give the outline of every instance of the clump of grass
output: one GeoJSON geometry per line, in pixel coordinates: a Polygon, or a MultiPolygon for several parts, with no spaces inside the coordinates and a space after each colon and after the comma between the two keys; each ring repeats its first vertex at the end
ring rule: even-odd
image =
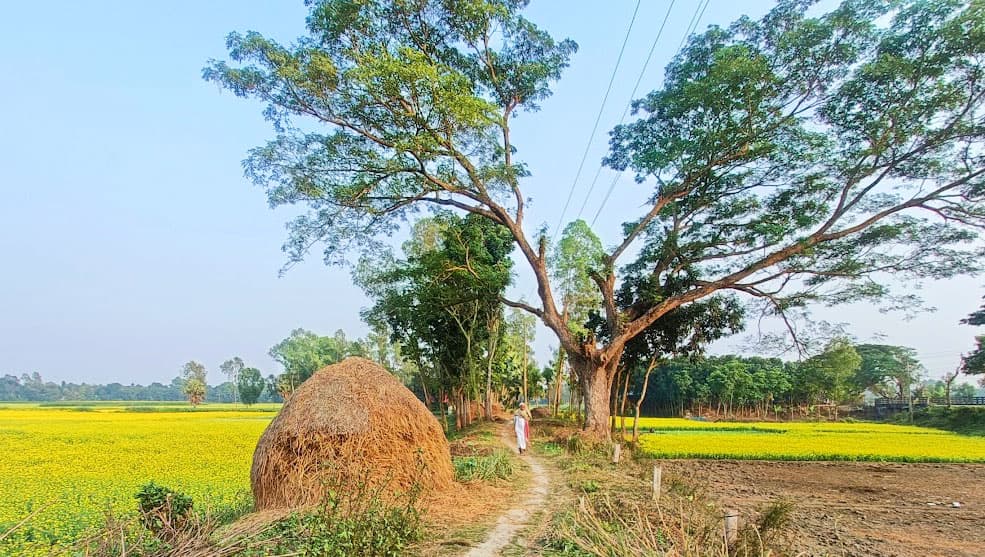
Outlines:
{"type": "Polygon", "coordinates": [[[605,454],[607,451],[607,445],[586,436],[580,432],[576,432],[560,439],[555,440],[564,447],[567,452],[574,455],[588,455],[605,454]]]}
{"type": "Polygon", "coordinates": [[[545,456],[552,457],[560,456],[565,450],[563,446],[555,442],[545,442],[543,443],[535,443],[535,448],[537,448],[539,452],[545,456]]]}
{"type": "Polygon", "coordinates": [[[710,509],[692,505],[679,504],[678,508],[667,514],[660,508],[626,496],[600,493],[581,497],[577,507],[566,520],[560,522],[552,544],[556,547],[568,545],[578,549],[578,554],[568,550],[570,555],[589,555],[601,557],[633,557],[641,555],[674,555],[689,556],[725,554],[724,540],[719,529],[720,519],[710,509]]]}
{"type": "Polygon", "coordinates": [[[586,493],[594,493],[600,490],[599,483],[594,480],[586,480],[581,483],[581,490],[586,493]]]}
{"type": "Polygon", "coordinates": [[[152,481],[140,487],[135,496],[137,500],[141,521],[147,529],[159,536],[168,536],[175,531],[181,528],[182,524],[187,520],[193,505],[192,499],[183,493],[164,486],[159,486],[152,481]]]}
{"type": "Polygon", "coordinates": [[[512,456],[506,450],[493,450],[489,455],[481,456],[465,456],[453,457],[453,464],[455,468],[455,477],[457,481],[462,482],[503,480],[512,478],[515,472],[515,467],[512,456]]]}
{"type": "Polygon", "coordinates": [[[781,535],[789,525],[794,507],[793,501],[784,499],[779,499],[767,503],[758,510],[758,518],[740,529],[732,554],[738,557],[752,557],[767,554],[769,548],[779,545],[779,539],[781,535]]]}
{"type": "Polygon", "coordinates": [[[792,501],[784,499],[780,499],[769,503],[760,511],[757,527],[761,535],[765,537],[776,533],[784,529],[789,525],[794,505],[792,501]]]}

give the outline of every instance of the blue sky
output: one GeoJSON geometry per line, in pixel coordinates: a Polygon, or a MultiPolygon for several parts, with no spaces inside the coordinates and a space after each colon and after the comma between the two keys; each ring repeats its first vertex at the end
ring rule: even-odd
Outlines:
{"type": "MultiPolygon", "coordinates": [[[[303,32],[304,6],[300,1],[128,2],[95,0],[85,3],[59,1],[9,4],[0,20],[0,123],[0,373],[38,372],[51,380],[144,382],[170,380],[190,358],[206,363],[212,383],[221,380],[216,368],[225,359],[237,354],[266,373],[279,371],[266,350],[298,326],[328,335],[340,327],[355,337],[366,333],[357,313],[368,302],[343,269],[324,267],[317,254],[279,279],[287,212],[268,210],[263,193],[243,178],[240,163],[248,149],[273,136],[259,104],[236,98],[201,80],[201,69],[209,58],[225,58],[224,37],[231,31],[256,30],[287,43],[303,32]]],[[[522,115],[513,128],[520,156],[534,172],[525,187],[534,200],[528,218],[529,230],[557,223],[636,3],[631,0],[605,2],[542,0],[533,2],[527,16],[557,36],[574,38],[581,48],[542,112],[522,115]]],[[[956,322],[980,304],[980,281],[962,279],[928,286],[924,295],[939,311],[906,322],[861,306],[817,311],[819,318],[853,322],[850,331],[865,341],[881,333],[885,342],[917,347],[933,376],[953,368],[961,352],[970,349],[975,331],[956,322]]],[[[576,217],[606,147],[605,133],[618,122],[669,1],[644,0],[566,220],[576,217]]],[[[698,2],[677,0],[638,94],[658,86],[664,65],[679,45],[698,2]]],[[[618,223],[637,213],[642,189],[623,179],[597,225],[605,243],[615,242],[618,223]]],[[[699,25],[726,24],[743,13],[759,16],[771,2],[712,0],[699,25]]],[[[613,174],[605,170],[581,216],[592,219],[613,174]]],[[[519,266],[516,293],[532,294],[530,275],[519,266]]],[[[554,340],[543,330],[537,341],[538,354],[545,358],[554,340]]],[[[735,348],[738,338],[716,345],[716,352],[735,348]]]]}

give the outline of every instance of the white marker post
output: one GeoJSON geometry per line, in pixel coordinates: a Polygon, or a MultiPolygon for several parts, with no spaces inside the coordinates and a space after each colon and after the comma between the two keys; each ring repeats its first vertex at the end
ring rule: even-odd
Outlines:
{"type": "Polygon", "coordinates": [[[725,511],[724,520],[724,539],[727,546],[732,545],[736,540],[738,536],[739,523],[738,510],[730,509],[725,511]]]}
{"type": "Polygon", "coordinates": [[[652,490],[653,501],[658,502],[660,497],[662,474],[662,468],[658,465],[654,465],[653,469],[652,490]]]}

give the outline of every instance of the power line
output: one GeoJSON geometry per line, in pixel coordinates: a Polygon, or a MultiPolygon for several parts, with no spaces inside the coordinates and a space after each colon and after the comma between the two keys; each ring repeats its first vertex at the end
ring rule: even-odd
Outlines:
{"type": "MultiPolygon", "coordinates": [[[[632,106],[633,101],[657,46],[673,8],[676,0],[672,0],[670,4],[656,36],[651,46],[642,68],[631,92],[626,106],[620,120],[620,125],[624,122],[632,106]]],[[[600,164],[596,172],[588,192],[586,195],[578,215],[580,217],[588,203],[592,192],[604,166],[600,164]]],[[[594,225],[596,219],[593,219],[592,225],[594,225]]],[[[694,16],[691,17],[693,22],[694,16]]],[[[607,199],[609,194],[606,194],[607,199]]]]}
{"type": "MultiPolygon", "coordinates": [[[[707,8],[711,0],[705,0],[703,5],[699,3],[693,15],[682,40],[674,56],[679,53],[687,39],[697,28],[703,15],[707,8]]],[[[593,218],[591,224],[593,228],[614,190],[616,185],[621,177],[621,172],[617,172],[611,181],[608,189],[599,208],[593,218]]],[[[626,108],[620,121],[620,126],[625,120],[631,107],[633,98],[635,97],[636,90],[643,76],[642,72],[634,90],[629,103],[626,108]]],[[[650,52],[651,56],[656,45],[656,39],[650,52]]],[[[664,24],[666,24],[667,18],[665,15],[664,24]]],[[[667,16],[669,16],[670,10],[668,10],[667,16]]],[[[660,31],[663,32],[663,24],[660,31]]],[[[646,62],[649,63],[649,55],[646,62]]],[[[598,171],[601,172],[601,164],[598,171]]],[[[661,34],[658,33],[657,40],[661,34]]],[[[647,68],[645,63],[644,70],[647,68]]],[[[670,6],[673,7],[673,1],[670,6]]]]}
{"type": "Polygon", "coordinates": [[[599,125],[604,110],[628,41],[632,28],[634,24],[641,4],[641,0],[637,1],[630,23],[628,27],[605,93],[600,108],[591,132],[568,196],[552,238],[556,238],[568,208],[588,154],[599,125]]]}

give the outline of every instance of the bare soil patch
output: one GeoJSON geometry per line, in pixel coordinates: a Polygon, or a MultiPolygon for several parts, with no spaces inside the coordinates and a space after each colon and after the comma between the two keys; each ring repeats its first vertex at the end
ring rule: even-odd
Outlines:
{"type": "Polygon", "coordinates": [[[767,502],[782,498],[794,502],[793,519],[788,530],[790,546],[798,553],[809,555],[859,555],[913,557],[933,555],[982,556],[985,551],[985,464],[937,464],[751,461],[717,460],[662,460],[664,470],[703,487],[726,507],[740,510],[740,516],[750,516],[767,502]]]}

